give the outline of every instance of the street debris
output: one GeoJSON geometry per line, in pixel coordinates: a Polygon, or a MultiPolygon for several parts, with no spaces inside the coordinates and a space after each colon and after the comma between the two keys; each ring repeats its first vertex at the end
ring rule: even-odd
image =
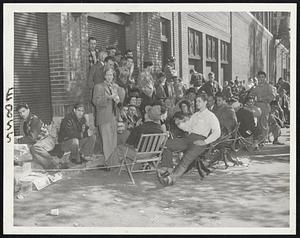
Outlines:
{"type": "Polygon", "coordinates": [[[18,194],[16,197],[18,198],[16,199],[23,200],[24,198],[25,197],[21,194],[18,194]]]}
{"type": "Polygon", "coordinates": [[[50,211],[50,215],[54,216],[58,216],[59,214],[59,209],[51,209],[50,211]]]}

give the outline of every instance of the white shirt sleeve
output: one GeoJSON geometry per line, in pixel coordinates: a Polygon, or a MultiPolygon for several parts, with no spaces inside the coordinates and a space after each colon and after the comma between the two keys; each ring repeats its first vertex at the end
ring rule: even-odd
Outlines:
{"type": "Polygon", "coordinates": [[[189,120],[185,122],[182,122],[177,126],[184,131],[188,132],[192,131],[191,130],[192,121],[191,123],[193,117],[193,115],[189,120]]]}
{"type": "Polygon", "coordinates": [[[215,115],[213,113],[210,119],[211,132],[212,132],[208,138],[207,138],[203,141],[207,144],[209,144],[215,141],[220,137],[221,133],[221,131],[219,121],[215,115]]]}

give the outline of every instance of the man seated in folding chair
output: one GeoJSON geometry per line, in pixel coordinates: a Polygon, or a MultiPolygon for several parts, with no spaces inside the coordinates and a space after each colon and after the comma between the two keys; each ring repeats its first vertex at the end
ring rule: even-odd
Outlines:
{"type": "Polygon", "coordinates": [[[158,170],[157,173],[158,178],[161,184],[166,185],[164,186],[172,185],[186,172],[192,163],[202,154],[203,154],[209,144],[215,141],[219,138],[221,134],[220,125],[218,120],[216,116],[210,111],[206,108],[208,97],[206,93],[201,93],[196,96],[196,107],[198,111],[192,115],[190,119],[184,122],[177,119],[175,122],[179,128],[189,133],[186,136],[182,138],[169,139],[166,144],[166,148],[163,153],[166,160],[172,161],[172,152],[180,150],[184,152],[184,156],[172,171],[172,172],[158,170]]]}
{"type": "MultiPolygon", "coordinates": [[[[113,152],[110,159],[114,165],[121,165],[120,171],[124,168],[125,162],[132,163],[136,157],[140,139],[142,135],[151,134],[162,134],[163,132],[160,122],[161,116],[161,105],[155,105],[151,106],[149,105],[145,107],[146,114],[145,112],[145,122],[141,125],[133,128],[128,138],[127,139],[126,144],[118,145],[117,149],[113,152]]],[[[133,178],[130,179],[134,182],[133,178]]]]}

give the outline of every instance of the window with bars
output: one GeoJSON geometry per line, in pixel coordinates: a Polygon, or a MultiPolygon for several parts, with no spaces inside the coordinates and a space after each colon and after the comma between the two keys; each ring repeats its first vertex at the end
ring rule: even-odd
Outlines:
{"type": "Polygon", "coordinates": [[[217,56],[217,39],[211,36],[207,35],[206,38],[206,57],[207,61],[209,61],[216,62],[217,56]]]}
{"type": "Polygon", "coordinates": [[[201,59],[202,49],[202,33],[197,31],[190,28],[188,28],[188,50],[189,58],[201,59]]]}
{"type": "Polygon", "coordinates": [[[225,42],[226,41],[221,41],[220,45],[221,49],[221,63],[227,64],[229,63],[229,59],[228,55],[229,51],[229,43],[225,42]]]}

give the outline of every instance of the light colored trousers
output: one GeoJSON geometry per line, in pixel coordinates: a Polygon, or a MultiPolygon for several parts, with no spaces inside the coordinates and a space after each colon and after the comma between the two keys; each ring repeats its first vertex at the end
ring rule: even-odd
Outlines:
{"type": "Polygon", "coordinates": [[[260,108],[262,112],[260,119],[259,117],[258,125],[261,130],[262,138],[262,140],[267,140],[268,138],[269,124],[268,120],[269,118],[269,114],[271,109],[269,104],[261,102],[257,102],[256,105],[256,106],[260,108]]]}
{"type": "Polygon", "coordinates": [[[113,122],[103,124],[99,126],[99,131],[102,137],[103,153],[104,153],[105,163],[106,165],[110,165],[110,163],[109,159],[114,150],[116,149],[117,145],[117,124],[114,120],[113,122]]]}

